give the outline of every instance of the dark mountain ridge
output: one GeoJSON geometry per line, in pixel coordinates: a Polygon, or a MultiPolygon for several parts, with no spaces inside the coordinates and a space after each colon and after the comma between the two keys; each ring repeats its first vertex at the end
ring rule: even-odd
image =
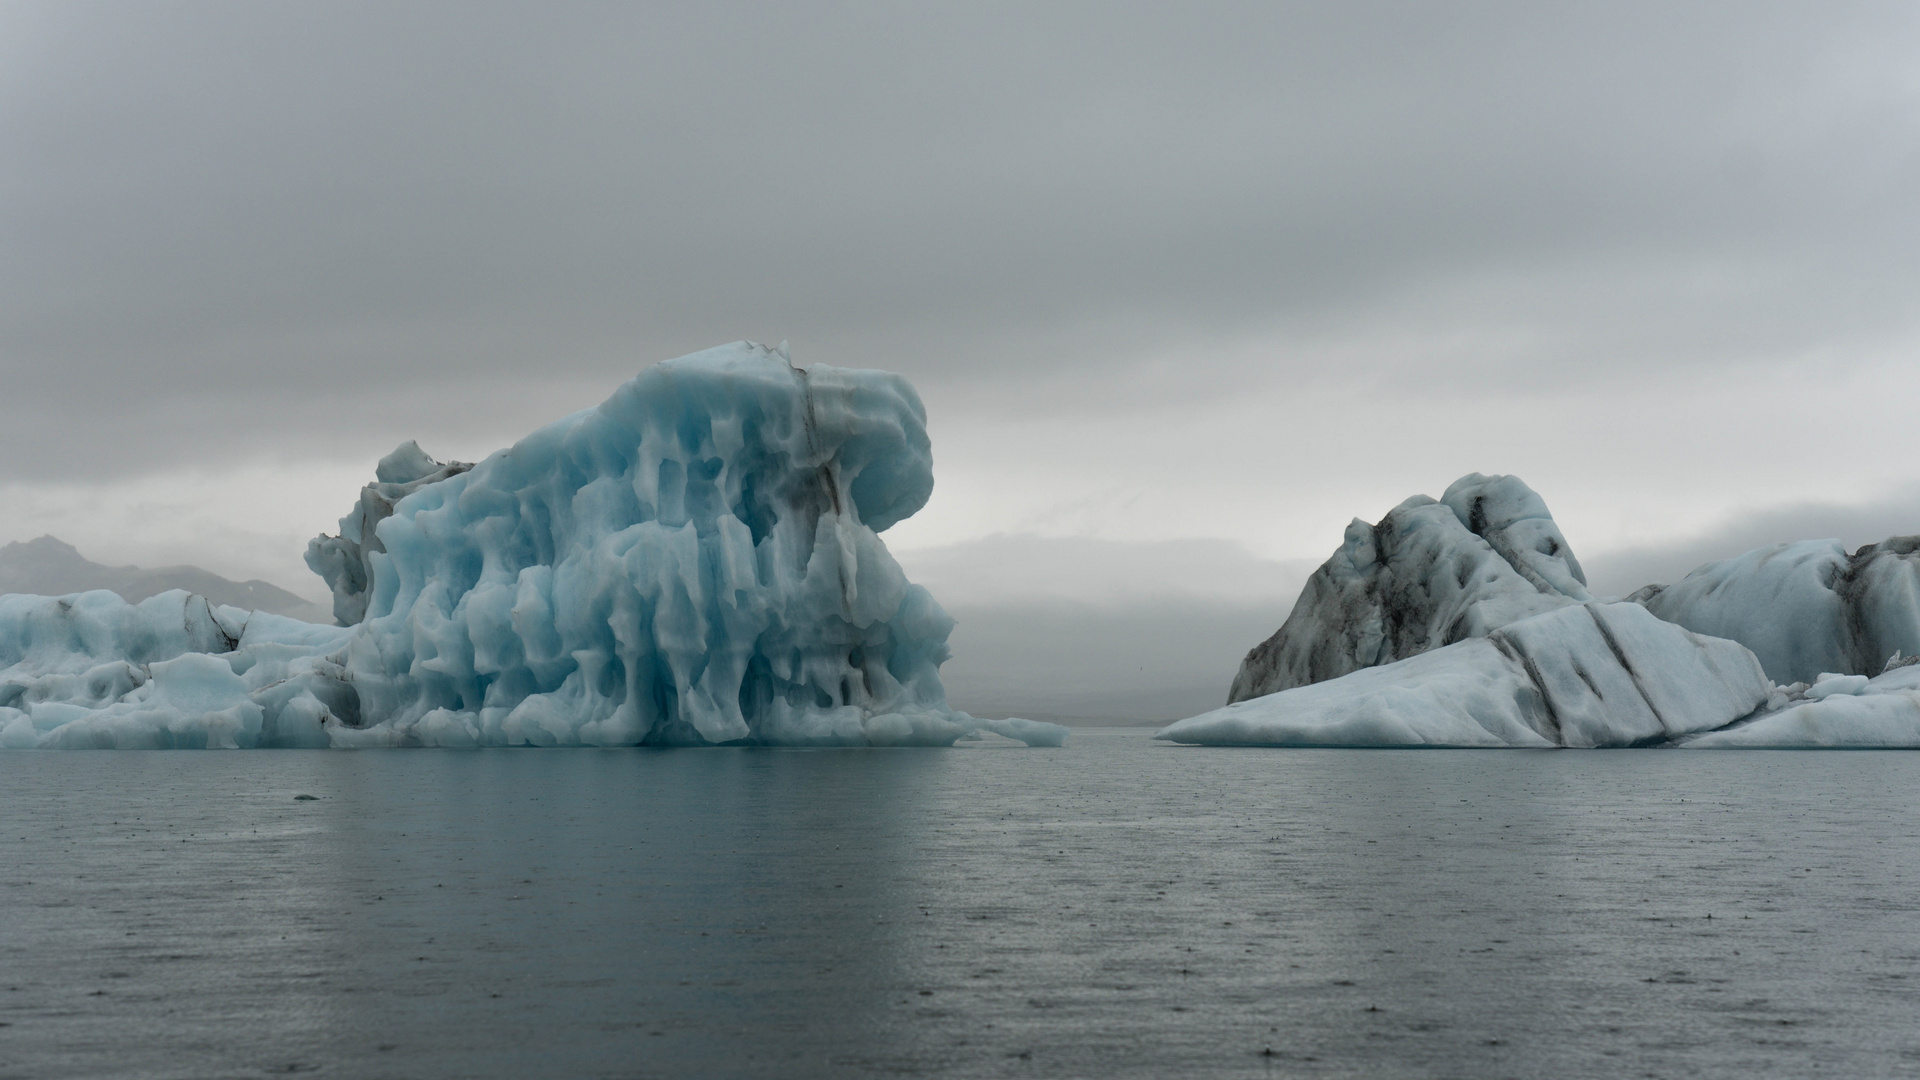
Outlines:
{"type": "Polygon", "coordinates": [[[213,603],[330,623],[325,609],[293,593],[258,579],[238,583],[197,567],[184,565],[146,569],[134,566],[111,567],[88,560],[72,546],[52,536],[46,535],[30,541],[9,543],[0,548],[0,593],[25,593],[54,596],[99,589],[111,590],[133,604],[170,589],[183,589],[205,597],[213,603]]]}

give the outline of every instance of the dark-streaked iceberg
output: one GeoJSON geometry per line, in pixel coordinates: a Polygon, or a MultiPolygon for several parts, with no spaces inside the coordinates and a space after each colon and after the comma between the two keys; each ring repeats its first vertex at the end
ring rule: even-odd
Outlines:
{"type": "Polygon", "coordinates": [[[1475,474],[1456,480],[1438,502],[1425,496],[1410,497],[1374,525],[1355,519],[1347,528],[1342,546],[1311,577],[1281,629],[1247,655],[1230,689],[1229,702],[1238,702],[1331,679],[1479,636],[1512,622],[1590,599],[1584,573],[1541,498],[1516,477],[1475,474]]]}
{"type": "Polygon", "coordinates": [[[1373,527],[1356,520],[1340,550],[1315,573],[1280,631],[1247,656],[1224,708],[1170,724],[1156,736],[1169,741],[1229,745],[1342,746],[1459,746],[1920,747],[1920,602],[1920,537],[1899,537],[1847,554],[1835,540],[1782,544],[1702,567],[1674,586],[1648,586],[1623,602],[1592,599],[1578,564],[1539,497],[1515,478],[1471,475],[1451,486],[1441,500],[1410,498],[1373,527]]]}
{"type": "Polygon", "coordinates": [[[877,534],[922,507],[934,483],[923,407],[907,380],[887,372],[793,367],[784,351],[741,342],[650,367],[601,405],[556,422],[471,467],[437,462],[409,443],[384,460],[338,536],[317,539],[308,558],[335,592],[336,628],[213,606],[180,592],[130,606],[108,593],[0,599],[0,744],[9,747],[648,745],[943,745],[982,728],[1031,744],[1059,745],[1065,728],[1022,720],[982,721],[948,708],[938,672],[953,622],[925,590],[908,582],[877,534]]]}

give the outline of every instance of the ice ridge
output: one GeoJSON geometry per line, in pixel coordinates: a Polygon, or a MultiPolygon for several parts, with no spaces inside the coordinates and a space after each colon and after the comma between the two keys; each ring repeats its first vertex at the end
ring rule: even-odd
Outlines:
{"type": "Polygon", "coordinates": [[[369,556],[386,550],[376,527],[392,514],[397,503],[419,489],[471,469],[471,463],[436,461],[409,439],[377,463],[375,481],[365,486],[354,509],[340,519],[339,535],[323,534],[310,542],[305,557],[308,566],[326,582],[333,595],[333,613],[338,624],[346,627],[363,621],[370,598],[371,575],[369,556]]]}
{"type": "Polygon", "coordinates": [[[1235,745],[1370,746],[1374,745],[1588,747],[1648,745],[1718,728],[1750,714],[1767,701],[1771,686],[1753,655],[1735,642],[1701,636],[1657,618],[1636,604],[1616,603],[1571,604],[1392,664],[1361,670],[1336,679],[1239,702],[1170,725],[1155,736],[1166,741],[1235,745]]]}

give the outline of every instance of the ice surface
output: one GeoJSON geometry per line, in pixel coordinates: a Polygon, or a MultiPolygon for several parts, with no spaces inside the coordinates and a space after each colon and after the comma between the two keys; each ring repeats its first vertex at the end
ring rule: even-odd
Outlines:
{"type": "Polygon", "coordinates": [[[1878,676],[1893,654],[1920,652],[1920,537],[1907,536],[1868,545],[1849,555],[1836,539],[1778,544],[1698,568],[1673,586],[1652,586],[1633,595],[1657,615],[1701,633],[1737,640],[1752,649],[1773,679],[1785,683],[1811,681],[1822,672],[1878,676]]]}
{"type": "Polygon", "coordinates": [[[1590,599],[1583,572],[1541,498],[1516,477],[1472,474],[1455,481],[1438,502],[1425,496],[1412,496],[1374,525],[1356,519],[1348,526],[1342,547],[1314,573],[1282,627],[1248,654],[1232,686],[1228,701],[1238,702],[1411,657],[1437,647],[1483,636],[1508,623],[1590,599]]]}
{"type": "Polygon", "coordinates": [[[1771,686],[1751,653],[1736,643],[1698,635],[1658,619],[1636,604],[1592,602],[1561,607],[1473,638],[1383,666],[1241,702],[1170,725],[1155,736],[1167,741],[1224,745],[1336,746],[1553,746],[1586,747],[1649,745],[1720,727],[1749,714],[1767,702],[1771,686]]]}
{"type": "Polygon", "coordinates": [[[886,372],[793,367],[782,351],[740,342],[648,368],[601,405],[556,422],[474,466],[436,462],[410,442],[385,458],[337,537],[317,539],[308,558],[335,591],[336,628],[219,608],[173,593],[134,607],[102,592],[67,598],[5,597],[0,616],[0,746],[79,746],[780,744],[785,745],[943,745],[983,727],[1030,744],[1060,744],[1067,729],[1023,720],[983,721],[949,709],[938,675],[952,621],[925,590],[909,583],[876,534],[923,506],[934,483],[923,406],[906,380],[886,372]]]}

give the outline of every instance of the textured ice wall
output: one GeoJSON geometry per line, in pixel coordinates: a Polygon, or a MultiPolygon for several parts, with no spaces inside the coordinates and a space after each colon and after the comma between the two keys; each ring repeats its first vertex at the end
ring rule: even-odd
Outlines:
{"type": "Polygon", "coordinates": [[[648,368],[601,405],[554,423],[467,470],[434,462],[410,443],[386,459],[338,537],[323,537],[310,552],[336,592],[336,614],[353,627],[323,627],[226,609],[172,593],[136,608],[104,593],[64,599],[8,597],[0,612],[0,685],[1,746],[71,746],[812,744],[817,745],[945,744],[982,727],[1033,744],[1059,744],[1066,729],[1022,720],[982,721],[948,709],[938,673],[953,622],[895,563],[876,534],[922,507],[933,487],[924,409],[908,382],[887,372],[792,367],[784,353],[741,342],[648,368]]]}
{"type": "Polygon", "coordinates": [[[922,405],[905,379],[883,372],[793,368],[780,354],[741,343],[651,367],[600,406],[551,425],[466,471],[419,489],[378,524],[369,610],[347,653],[364,714],[382,719],[354,741],[422,738],[437,742],[656,743],[915,741],[956,736],[938,676],[952,622],[924,590],[909,584],[875,533],[919,510],[932,491],[932,464],[922,405]]]}
{"type": "Polygon", "coordinates": [[[1877,676],[1895,654],[1920,654],[1920,537],[1908,535],[1868,545],[1849,555],[1837,540],[1817,540],[1775,545],[1701,567],[1673,586],[1648,586],[1632,596],[1660,617],[1702,633],[1737,640],[1755,652],[1771,677],[1782,683],[1811,682],[1824,672],[1877,676]]]}
{"type": "Polygon", "coordinates": [[[1330,679],[1486,634],[1511,622],[1589,599],[1583,572],[1541,498],[1516,477],[1474,474],[1456,480],[1438,502],[1425,496],[1412,496],[1372,526],[1356,518],[1348,527],[1341,548],[1312,575],[1286,621],[1274,635],[1248,653],[1231,687],[1230,703],[1330,679]]]}

